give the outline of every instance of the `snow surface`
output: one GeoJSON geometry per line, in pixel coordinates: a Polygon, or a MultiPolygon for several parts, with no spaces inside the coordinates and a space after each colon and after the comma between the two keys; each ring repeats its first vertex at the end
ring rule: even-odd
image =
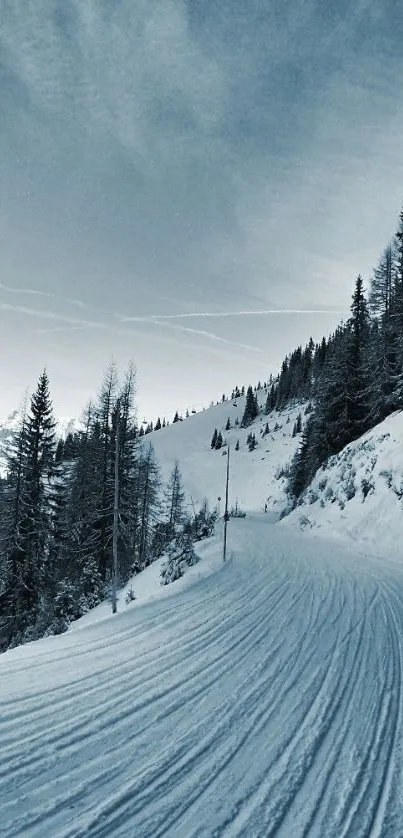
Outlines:
{"type": "MultiPolygon", "coordinates": [[[[216,451],[211,449],[211,441],[215,427],[221,432],[231,449],[230,455],[231,463],[230,506],[238,500],[240,507],[246,510],[263,510],[267,500],[270,509],[281,511],[285,501],[284,489],[285,479],[275,479],[280,469],[287,465],[299,444],[299,437],[292,438],[292,431],[298,413],[304,410],[304,405],[295,405],[267,416],[261,414],[253,424],[245,429],[234,426],[236,418],[241,422],[245,404],[245,396],[214,406],[184,420],[147,435],[144,442],[151,441],[166,480],[174,465],[178,461],[187,493],[198,505],[206,496],[212,507],[216,505],[218,497],[225,498],[226,463],[225,448],[216,451]],[[258,445],[253,452],[249,452],[245,438],[254,431],[258,445]],[[271,432],[262,438],[259,433],[264,430],[267,420],[271,432]],[[224,431],[228,417],[231,422],[231,430],[224,431]],[[239,451],[234,450],[238,439],[240,443],[239,451]]],[[[262,408],[265,404],[267,392],[263,389],[257,393],[262,408]]]]}
{"type": "MultiPolygon", "coordinates": [[[[268,418],[271,434],[260,439],[260,417],[252,428],[260,445],[251,454],[244,445],[248,431],[237,428],[224,434],[231,445],[231,495],[249,514],[229,523],[229,562],[222,564],[222,523],[215,537],[196,546],[202,560],[173,585],[160,586],[160,560],[131,581],[136,600],[125,605],[125,590],[119,596],[119,613],[112,617],[106,602],[76,622],[66,634],[26,645],[0,655],[0,834],[12,838],[291,838],[400,838],[403,834],[402,668],[403,664],[403,564],[396,541],[402,516],[402,414],[396,414],[333,460],[327,472],[319,472],[303,504],[279,524],[275,522],[284,503],[284,478],[277,479],[300,441],[290,436],[299,406],[268,418]],[[383,549],[389,540],[396,549],[383,549]],[[268,501],[268,515],[260,511],[268,501]],[[233,450],[239,437],[241,450],[233,450]]],[[[212,504],[224,493],[226,457],[209,447],[215,426],[223,432],[228,415],[242,417],[243,400],[238,399],[236,408],[227,402],[146,437],[154,444],[165,478],[177,459],[195,507],[206,495],[212,504]]]]}
{"type": "Polygon", "coordinates": [[[374,552],[403,559],[402,525],[403,521],[403,413],[399,411],[390,416],[358,440],[350,444],[339,454],[331,458],[324,468],[320,468],[302,499],[302,503],[283,521],[285,525],[296,526],[314,533],[342,539],[357,543],[374,552]]]}
{"type": "Polygon", "coordinates": [[[0,767],[0,833],[8,838],[160,838],[264,837],[297,838],[396,838],[403,834],[403,796],[402,711],[403,573],[401,567],[347,550],[338,544],[300,537],[271,523],[269,516],[261,514],[230,522],[231,561],[185,587],[170,585],[170,595],[124,610],[116,616],[3,654],[0,659],[1,732],[2,756],[0,767]]]}

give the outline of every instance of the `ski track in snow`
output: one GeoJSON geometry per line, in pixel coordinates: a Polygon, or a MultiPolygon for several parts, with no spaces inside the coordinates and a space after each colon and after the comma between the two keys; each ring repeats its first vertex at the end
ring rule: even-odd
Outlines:
{"type": "Polygon", "coordinates": [[[0,659],[1,760],[0,765],[0,834],[12,838],[275,838],[398,838],[403,835],[402,670],[403,640],[403,571],[329,542],[300,537],[270,524],[264,516],[252,516],[229,525],[234,558],[215,573],[167,599],[161,599],[74,632],[6,653],[0,659]]]}

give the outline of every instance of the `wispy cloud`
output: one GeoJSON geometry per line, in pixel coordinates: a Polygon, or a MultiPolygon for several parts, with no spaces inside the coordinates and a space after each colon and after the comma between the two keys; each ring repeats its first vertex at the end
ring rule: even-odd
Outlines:
{"type": "Polygon", "coordinates": [[[35,329],[35,333],[43,336],[53,334],[77,332],[82,332],[88,330],[104,330],[108,329],[107,324],[87,321],[84,321],[79,324],[73,324],[64,326],[47,328],[39,328],[35,329]]]}
{"type": "Polygon", "coordinates": [[[25,296],[32,296],[42,298],[48,298],[72,305],[83,309],[87,307],[81,300],[58,295],[52,292],[44,291],[28,287],[12,287],[0,282],[0,290],[13,294],[25,296]]]}
{"type": "Polygon", "coordinates": [[[0,302],[0,310],[6,312],[21,314],[25,316],[46,320],[60,322],[71,326],[83,328],[108,328],[107,324],[96,321],[74,318],[52,311],[40,309],[36,309],[20,305],[15,305],[3,302],[0,302]]]}
{"type": "MultiPolygon", "coordinates": [[[[70,317],[50,310],[36,309],[25,306],[0,302],[0,311],[10,312],[57,323],[64,324],[47,327],[41,327],[34,329],[36,333],[43,336],[60,333],[79,332],[89,330],[105,330],[116,329],[116,320],[122,324],[146,324],[154,327],[167,328],[177,331],[201,337],[210,341],[254,352],[261,353],[262,349],[251,345],[231,340],[211,332],[181,325],[173,322],[175,316],[169,315],[126,318],[116,313],[112,323],[70,317]]],[[[194,316],[209,317],[206,312],[199,315],[178,315],[179,317],[188,316],[194,316]]]]}
{"type": "Polygon", "coordinates": [[[175,330],[203,337],[209,340],[253,352],[262,353],[263,351],[261,348],[238,342],[227,339],[213,333],[207,331],[179,325],[167,320],[162,320],[154,319],[149,322],[159,326],[168,327],[175,330]]]}
{"type": "Polygon", "coordinates": [[[150,323],[181,319],[202,318],[220,318],[243,317],[265,316],[276,315],[309,315],[316,314],[343,315],[344,311],[336,309],[318,309],[310,308],[306,309],[298,308],[294,309],[280,308],[272,309],[249,310],[211,312],[191,312],[159,315],[135,316],[125,316],[117,315],[122,323],[137,322],[150,323]]]}

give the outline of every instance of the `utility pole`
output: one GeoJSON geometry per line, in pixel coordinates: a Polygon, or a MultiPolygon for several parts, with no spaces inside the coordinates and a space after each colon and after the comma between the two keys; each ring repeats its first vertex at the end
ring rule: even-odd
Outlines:
{"type": "Polygon", "coordinates": [[[227,542],[227,527],[229,519],[228,506],[229,480],[230,451],[230,447],[228,445],[227,454],[227,461],[226,484],[225,504],[224,523],[224,533],[223,556],[223,561],[226,562],[227,542]]]}
{"type": "Polygon", "coordinates": [[[119,517],[119,442],[120,420],[120,400],[118,400],[116,406],[116,429],[115,452],[114,485],[114,499],[113,522],[113,561],[112,584],[112,611],[114,615],[117,610],[117,584],[118,562],[118,539],[119,517]]]}

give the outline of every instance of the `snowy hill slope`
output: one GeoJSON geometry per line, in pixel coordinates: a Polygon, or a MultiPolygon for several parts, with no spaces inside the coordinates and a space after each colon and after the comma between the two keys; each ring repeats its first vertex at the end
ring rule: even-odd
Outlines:
{"type": "MultiPolygon", "coordinates": [[[[206,495],[213,506],[219,496],[224,497],[226,458],[221,451],[211,451],[210,443],[215,426],[231,446],[230,507],[237,499],[241,508],[247,511],[264,509],[265,502],[278,519],[287,506],[285,473],[293,455],[300,443],[300,436],[292,437],[293,426],[300,411],[304,422],[304,404],[291,406],[280,412],[274,411],[268,416],[261,414],[246,430],[234,426],[235,418],[242,419],[245,397],[236,400],[222,403],[147,437],[153,444],[165,478],[178,459],[189,496],[197,503],[206,495]],[[252,430],[259,444],[252,453],[247,449],[246,438],[252,430]],[[270,428],[269,435],[260,437],[267,420],[270,428]],[[228,416],[231,422],[231,430],[224,431],[228,416]],[[241,450],[235,451],[235,445],[239,438],[241,450]]],[[[373,552],[403,557],[403,540],[401,536],[403,516],[403,412],[396,412],[330,460],[317,473],[297,508],[283,519],[280,525],[306,530],[328,538],[345,539],[373,552]]],[[[259,393],[262,407],[265,400],[265,391],[259,393]]]]}
{"type": "Polygon", "coordinates": [[[331,458],[325,466],[318,471],[309,487],[301,498],[301,504],[284,520],[285,524],[300,528],[327,537],[346,538],[378,553],[403,557],[403,540],[401,536],[403,524],[403,412],[396,412],[356,441],[350,444],[339,454],[331,458]]]}
{"type": "MultiPolygon", "coordinates": [[[[236,418],[241,422],[245,405],[245,396],[214,406],[184,420],[147,435],[145,441],[153,444],[165,480],[177,459],[188,496],[197,504],[206,496],[212,508],[216,505],[218,497],[224,498],[226,466],[225,448],[216,451],[211,449],[211,440],[215,428],[221,432],[231,449],[230,506],[237,501],[243,510],[262,510],[267,500],[269,508],[279,512],[285,501],[284,489],[285,481],[277,476],[288,463],[299,444],[299,438],[291,436],[298,413],[304,409],[304,405],[296,405],[279,412],[273,411],[268,417],[262,413],[246,430],[234,425],[236,418]],[[254,432],[258,443],[255,450],[250,452],[246,443],[247,435],[254,432]],[[262,438],[261,433],[265,428],[267,420],[271,432],[262,438]],[[225,430],[228,417],[231,423],[231,430],[225,430]],[[239,451],[234,450],[238,439],[240,446],[239,451]]],[[[257,393],[262,411],[266,400],[266,391],[262,390],[257,393]]]]}

